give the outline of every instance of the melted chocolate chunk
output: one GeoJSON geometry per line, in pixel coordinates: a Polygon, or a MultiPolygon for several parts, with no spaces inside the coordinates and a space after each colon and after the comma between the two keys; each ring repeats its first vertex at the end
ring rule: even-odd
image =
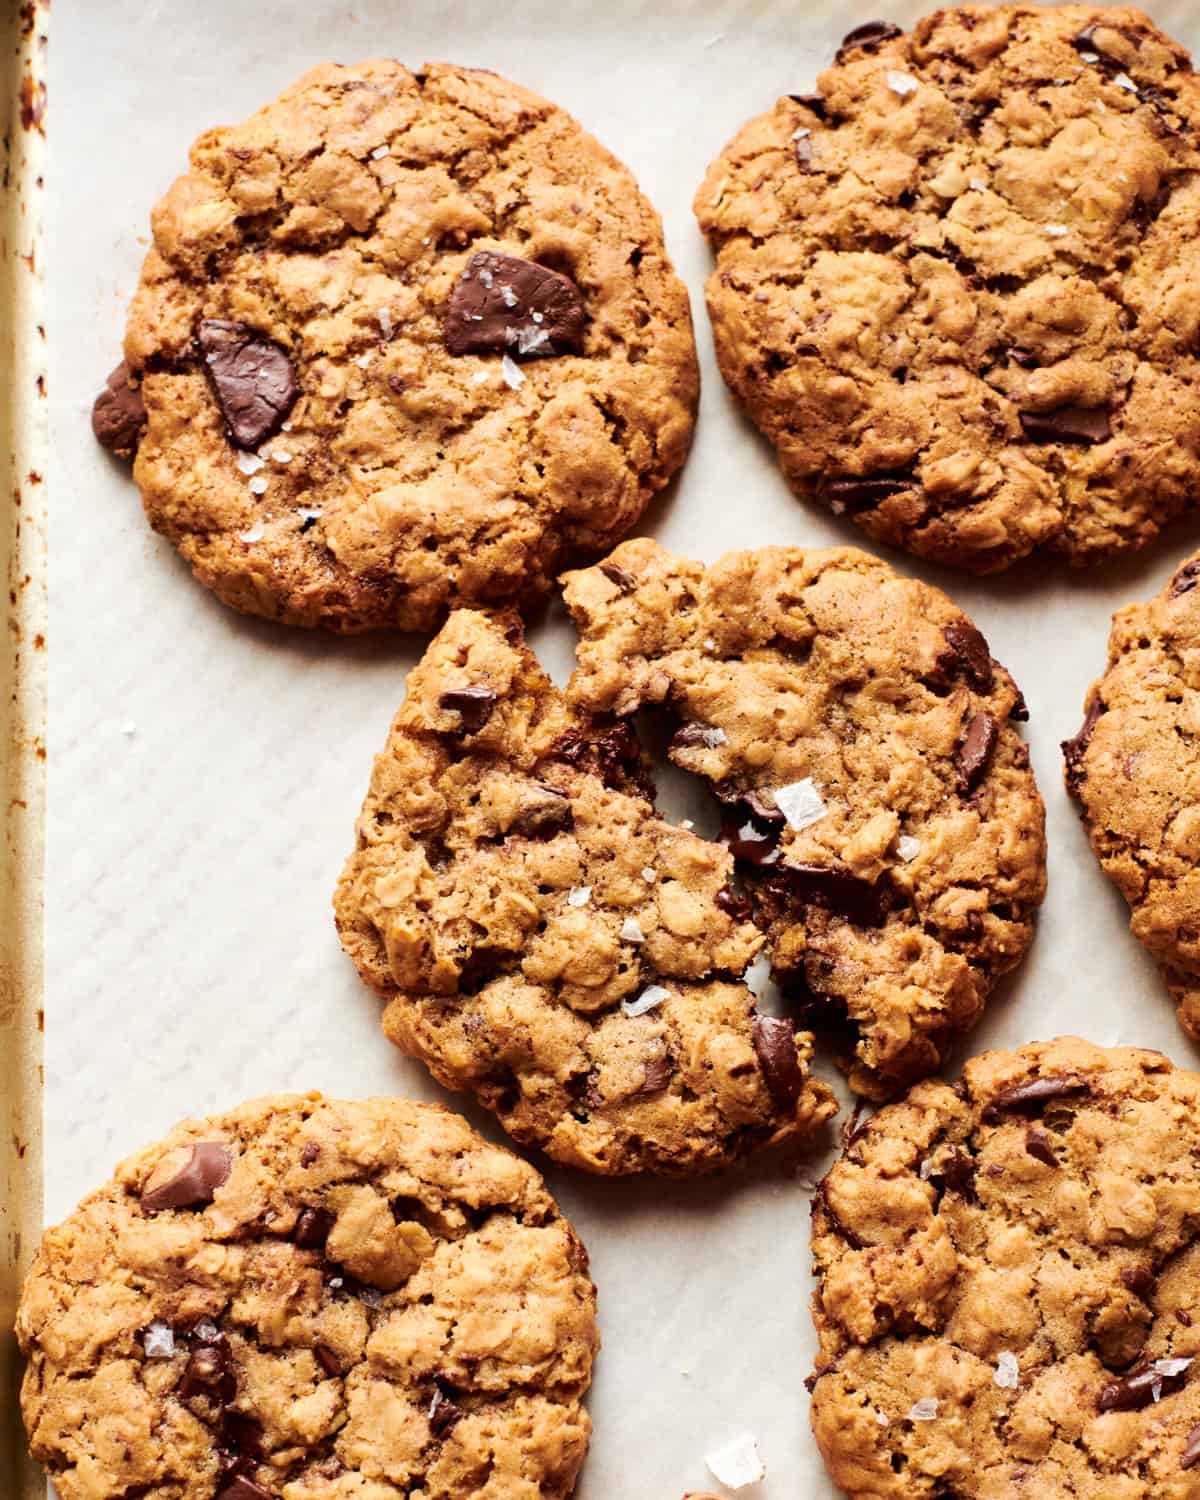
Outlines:
{"type": "Polygon", "coordinates": [[[274,1500],[270,1492],[243,1474],[234,1474],[216,1493],[214,1500],[274,1500]]]}
{"type": "Polygon", "coordinates": [[[431,1430],[436,1437],[443,1437],[449,1433],[465,1414],[462,1408],[457,1405],[450,1396],[446,1395],[441,1385],[437,1385],[434,1391],[427,1414],[431,1430]]]}
{"type": "Polygon", "coordinates": [[[445,345],[451,354],[507,353],[517,358],[549,356],[581,348],[585,319],[583,300],[577,285],[567,276],[519,258],[484,250],[471,257],[451,295],[444,327],[445,345]]]}
{"type": "Polygon", "coordinates": [[[1007,357],[1021,368],[1028,369],[1038,368],[1040,364],[1039,356],[1018,346],[1010,346],[1006,351],[1007,357]]]}
{"type": "Polygon", "coordinates": [[[262,1424],[253,1416],[228,1408],[221,1414],[222,1444],[232,1460],[239,1458],[254,1460],[261,1459],[263,1451],[262,1443],[263,1431],[262,1424]]]}
{"type": "Polygon", "coordinates": [[[1008,720],[1016,722],[1027,722],[1030,716],[1028,706],[1022,691],[1017,687],[1015,701],[1008,714],[1008,720]]]}
{"type": "Polygon", "coordinates": [[[237,1393],[236,1366],[230,1344],[224,1335],[192,1349],[176,1392],[183,1401],[201,1396],[221,1405],[229,1404],[237,1393]]]}
{"type": "Polygon", "coordinates": [[[735,891],[728,886],[723,886],[714,896],[714,904],[735,922],[742,923],[750,920],[752,913],[751,901],[744,895],[735,891]]]}
{"type": "Polygon", "coordinates": [[[961,791],[972,792],[983,778],[998,739],[999,727],[994,717],[985,711],[975,713],[967,724],[960,738],[955,754],[955,760],[961,791]]]}
{"type": "Polygon", "coordinates": [[[1028,1155],[1048,1166],[1058,1167],[1058,1159],[1049,1133],[1039,1126],[1033,1124],[1026,1130],[1025,1149],[1028,1155]]]}
{"type": "Polygon", "coordinates": [[[627,719],[617,719],[590,739],[575,729],[562,735],[552,748],[552,753],[571,764],[599,775],[607,787],[640,796],[653,805],[655,789],[652,778],[643,761],[640,742],[632,725],[627,719]]]}
{"type": "Polygon", "coordinates": [[[845,512],[853,515],[876,507],[895,494],[914,488],[917,482],[911,470],[876,473],[872,475],[824,477],[818,482],[817,496],[838,514],[845,512]]]}
{"type": "Polygon", "coordinates": [[[975,687],[983,692],[991,691],[994,681],[993,664],[987,641],[980,631],[965,618],[959,622],[953,622],[941,628],[948,649],[938,661],[943,670],[958,668],[975,687]]]}
{"type": "Polygon", "coordinates": [[[803,1088],[803,1078],[796,1050],[794,1030],[790,1022],[783,1018],[755,1015],[752,1024],[753,1045],[769,1092],[777,1102],[786,1106],[795,1102],[803,1088]]]}
{"type": "Polygon", "coordinates": [[[1200,581],[1200,558],[1187,562],[1177,570],[1170,581],[1169,598],[1176,598],[1194,589],[1200,581]]]}
{"type": "Polygon", "coordinates": [[[573,827],[573,812],[569,798],[565,794],[540,783],[536,786],[540,796],[519,809],[510,831],[523,836],[541,839],[551,837],[573,827]]]}
{"type": "Polygon", "coordinates": [[[623,593],[628,593],[636,587],[636,579],[624,569],[609,561],[598,564],[599,571],[605,576],[623,593]]]}
{"type": "Polygon", "coordinates": [[[1090,1092],[1090,1085],[1086,1080],[1077,1076],[1051,1076],[1033,1079],[1001,1091],[988,1102],[981,1113],[984,1123],[994,1123],[1006,1112],[1036,1112],[1047,1102],[1090,1092]]]}
{"type": "Polygon", "coordinates": [[[1185,1447],[1180,1459],[1180,1467],[1185,1470],[1190,1469],[1200,1462],[1200,1424],[1190,1430],[1186,1442],[1185,1447]]]}
{"type": "Polygon", "coordinates": [[[722,813],[719,841],[726,845],[735,858],[759,867],[772,864],[778,859],[778,844],[781,824],[756,819],[745,804],[737,803],[722,813]]]}
{"type": "Polygon", "coordinates": [[[857,926],[874,927],[882,924],[892,904],[892,890],[883,880],[873,883],[860,879],[848,871],[819,865],[789,863],[772,872],[765,884],[767,895],[784,903],[817,906],[857,926]]]}
{"type": "Polygon", "coordinates": [[[92,427],[95,438],[105,448],[120,458],[131,459],[135,453],[147,423],[147,414],[139,384],[134,382],[127,363],[123,361],[109,375],[105,388],[95,400],[92,411],[92,427]]]}
{"type": "Polygon", "coordinates": [[[956,1146],[935,1175],[941,1179],[946,1189],[956,1193],[969,1202],[976,1202],[975,1183],[975,1163],[969,1153],[956,1146]]]}
{"type": "Polygon", "coordinates": [[[342,1371],[341,1363],[337,1355],[325,1345],[319,1343],[314,1345],[313,1352],[315,1358],[327,1376],[335,1378],[341,1375],[342,1371]]]}
{"type": "Polygon", "coordinates": [[[1051,411],[1039,412],[1020,412],[1019,416],[1026,438],[1036,443],[1099,444],[1111,438],[1111,414],[1107,409],[1064,406],[1051,411]]]}
{"type": "Polygon", "coordinates": [[[647,1097],[661,1092],[669,1086],[673,1072],[672,1060],[667,1056],[649,1059],[646,1064],[643,1082],[634,1092],[634,1097],[647,1097]]]}
{"type": "Polygon", "coordinates": [[[893,22],[882,20],[877,20],[864,23],[850,31],[843,39],[835,55],[835,63],[843,64],[854,49],[873,50],[883,42],[904,35],[902,29],[893,22]]]}
{"type": "Polygon", "coordinates": [[[1173,1375],[1165,1375],[1151,1364],[1142,1366],[1104,1387],[1099,1395],[1098,1410],[1102,1412],[1140,1410],[1165,1396],[1177,1393],[1185,1384],[1186,1371],[1173,1375]]]}
{"type": "Polygon", "coordinates": [[[716,748],[726,742],[726,735],[721,729],[695,722],[691,722],[683,725],[673,736],[669,748],[669,752],[692,748],[716,748]]]}
{"type": "Polygon", "coordinates": [[[251,450],[276,433],[286,419],[299,394],[299,384],[288,354],[278,343],[244,323],[211,320],[200,323],[199,340],[204,356],[204,366],[234,444],[251,450]]]}
{"type": "Polygon", "coordinates": [[[303,1148],[300,1159],[301,1166],[306,1167],[310,1166],[318,1160],[321,1153],[319,1145],[314,1142],[307,1142],[303,1148]]]}
{"type": "Polygon", "coordinates": [[[1142,1266],[1125,1267],[1121,1272],[1120,1278],[1123,1285],[1137,1296],[1144,1300],[1153,1292],[1156,1286],[1156,1277],[1150,1268],[1142,1266]]]}
{"type": "Polygon", "coordinates": [[[468,734],[477,733],[488,721],[497,700],[497,694],[491,689],[482,685],[467,685],[462,687],[449,690],[441,694],[438,701],[441,708],[458,714],[461,722],[461,732],[468,734]]]}
{"type": "Polygon", "coordinates": [[[157,1187],[141,1192],[140,1205],[145,1212],[156,1213],[164,1210],[201,1208],[212,1202],[216,1191],[229,1178],[234,1156],[227,1146],[218,1142],[201,1142],[192,1146],[187,1160],[171,1179],[157,1187]]]}
{"type": "Polygon", "coordinates": [[[1097,696],[1093,697],[1088,703],[1081,728],[1072,739],[1060,742],[1065,764],[1065,778],[1068,791],[1072,796],[1078,796],[1079,789],[1087,775],[1084,760],[1097,721],[1106,709],[1097,696]]]}
{"type": "Polygon", "coordinates": [[[827,115],[827,107],[823,98],[818,94],[791,94],[787,96],[795,102],[803,106],[820,119],[824,120],[827,115]]]}
{"type": "Polygon", "coordinates": [[[308,1249],[323,1249],[335,1222],[335,1215],[325,1208],[313,1207],[306,1207],[301,1212],[297,1219],[292,1235],[292,1240],[298,1247],[308,1249]]]}

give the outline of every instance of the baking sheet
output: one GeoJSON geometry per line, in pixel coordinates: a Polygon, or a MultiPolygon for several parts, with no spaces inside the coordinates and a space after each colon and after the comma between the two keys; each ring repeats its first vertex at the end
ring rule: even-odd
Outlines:
{"type": "MultiPolygon", "coordinates": [[[[189,141],[208,125],[242,118],[315,62],[394,54],[413,64],[440,58],[496,69],[562,103],[632,167],[665,219],[668,245],[691,290],[705,382],[696,446],[681,483],[649,512],[641,528],[678,552],[710,560],[734,546],[861,542],[858,531],[792,499],[763,444],[735,412],[714,368],[701,290],[710,263],[689,204],[706,165],[742,121],[785,92],[809,90],[843,32],[877,13],[872,3],[583,3],[579,0],[366,0],[298,6],[279,0],[145,0],[135,12],[113,0],[54,0],[48,309],[52,430],[45,1182],[47,1216],[57,1220],[126,1153],[186,1114],[218,1110],[247,1095],[317,1087],[332,1095],[447,1096],[381,1039],[376,1006],[337,947],[329,901],[369,771],[421,643],[392,636],[343,643],[246,620],[221,607],[147,529],[127,473],[93,446],[86,414],[116,357],[152,204],[184,164],[189,141]]],[[[605,1343],[591,1400],[596,1433],[579,1492],[583,1500],[657,1500],[708,1487],[702,1453],[743,1427],[755,1431],[769,1470],[763,1496],[833,1496],[810,1438],[802,1379],[811,1367],[806,1185],[777,1166],[761,1165],[693,1184],[593,1180],[550,1167],[546,1176],[591,1249],[605,1343]]],[[[1126,908],[1099,874],[1060,781],[1059,740],[1077,729],[1085,687],[1101,668],[1110,611],[1157,588],[1176,559],[1200,542],[1200,517],[1139,558],[1101,573],[1067,577],[1035,566],[988,582],[968,581],[894,554],[889,560],[950,590],[1024,688],[1033,714],[1027,733],[1048,809],[1050,889],[1035,950],[971,1039],[972,1050],[1075,1031],[1102,1043],[1140,1042],[1195,1063],[1150,963],[1126,933],[1126,908]]],[[[558,611],[533,631],[535,649],[563,681],[574,635],[558,611]]],[[[1200,17],[1186,0],[1154,5],[1156,19],[1193,48],[1200,46],[1200,17]]],[[[926,7],[899,2],[888,12],[908,24],[926,7]]],[[[460,1098],[459,1106],[495,1140],[495,1125],[460,1098]]]]}

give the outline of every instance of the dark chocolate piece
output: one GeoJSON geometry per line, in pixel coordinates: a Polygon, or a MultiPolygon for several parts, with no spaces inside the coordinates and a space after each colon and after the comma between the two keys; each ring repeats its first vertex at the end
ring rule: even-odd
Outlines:
{"type": "Polygon", "coordinates": [[[440,708],[459,715],[462,732],[468,734],[477,733],[488,721],[497,700],[497,694],[491,689],[482,685],[467,685],[443,692],[438,699],[440,708]]]}
{"type": "Polygon", "coordinates": [[[817,496],[837,513],[845,512],[853,515],[876,507],[895,494],[914,488],[917,482],[911,470],[885,472],[861,476],[846,475],[822,478],[818,483],[817,496]]]}
{"type": "Polygon", "coordinates": [[[744,895],[733,890],[728,886],[723,886],[714,896],[714,904],[735,922],[740,923],[750,920],[752,913],[751,901],[744,895]]]}
{"type": "Polygon", "coordinates": [[[427,1414],[431,1430],[436,1437],[445,1437],[466,1413],[443,1391],[440,1385],[435,1388],[427,1414]]]}
{"type": "Polygon", "coordinates": [[[143,1190],[140,1201],[143,1210],[151,1214],[165,1210],[198,1208],[211,1204],[216,1191],[229,1178],[234,1156],[227,1146],[219,1142],[202,1142],[193,1145],[187,1160],[171,1179],[152,1190],[143,1190]]]}
{"type": "Polygon", "coordinates": [[[1098,1411],[1103,1412],[1140,1410],[1164,1396],[1176,1393],[1185,1385],[1186,1370],[1172,1376],[1155,1369],[1153,1363],[1138,1368],[1103,1388],[1098,1401],[1098,1411]]]}
{"type": "Polygon", "coordinates": [[[307,1142],[303,1148],[300,1159],[301,1166],[306,1167],[311,1165],[319,1159],[320,1155],[320,1146],[314,1142],[307,1142]]]}
{"type": "Polygon", "coordinates": [[[255,448],[278,431],[296,402],[300,389],[296,374],[286,350],[266,335],[242,323],[207,319],[199,325],[199,342],[204,355],[205,369],[234,444],[245,449],[255,448]]]}
{"type": "Polygon", "coordinates": [[[756,866],[770,865],[778,859],[778,842],[782,824],[768,823],[754,817],[744,804],[735,804],[722,814],[719,838],[736,858],[756,866]]]}
{"type": "Polygon", "coordinates": [[[768,877],[769,894],[787,903],[818,906],[858,926],[873,927],[881,925],[891,907],[891,888],[883,881],[873,883],[863,880],[844,870],[821,865],[789,863],[781,866],[768,877]]]}
{"type": "Polygon", "coordinates": [[[528,803],[518,810],[511,832],[535,838],[546,838],[573,828],[573,812],[569,798],[563,793],[539,783],[538,788],[543,795],[538,801],[528,803]]]}
{"type": "Polygon", "coordinates": [[[229,1342],[223,1335],[216,1339],[202,1343],[189,1354],[177,1391],[182,1400],[204,1397],[223,1406],[231,1402],[236,1394],[236,1367],[229,1342]]]}
{"type": "Polygon", "coordinates": [[[819,119],[824,120],[827,115],[827,107],[823,98],[818,94],[791,94],[787,96],[797,103],[805,107],[819,119]]]}
{"type": "Polygon", "coordinates": [[[1145,1299],[1152,1293],[1156,1286],[1156,1278],[1153,1272],[1149,1267],[1141,1266],[1125,1267],[1120,1274],[1122,1284],[1140,1298],[1145,1299]]]}
{"type": "Polygon", "coordinates": [[[1030,716],[1028,706],[1022,691],[1017,687],[1016,692],[1016,699],[1008,714],[1009,721],[1016,722],[1027,722],[1030,716]]]}
{"type": "Polygon", "coordinates": [[[720,728],[692,722],[683,725],[673,736],[669,746],[670,751],[692,748],[716,748],[726,742],[726,735],[720,728]]]}
{"type": "Polygon", "coordinates": [[[570,278],[543,266],[512,256],[484,250],[471,257],[451,295],[444,326],[445,345],[452,355],[494,353],[507,353],[516,358],[550,356],[581,348],[585,318],[581,291],[570,278]]]}
{"type": "Polygon", "coordinates": [[[959,622],[954,622],[942,627],[942,634],[947,643],[948,651],[941,659],[941,663],[951,666],[957,664],[971,683],[982,692],[991,691],[994,681],[992,660],[987,641],[980,631],[965,618],[959,622]]]}
{"type": "Polygon", "coordinates": [[[1077,406],[1064,406],[1051,411],[1039,412],[1020,411],[1019,416],[1025,436],[1034,443],[1060,443],[1092,445],[1107,441],[1112,435],[1110,412],[1104,408],[1088,408],[1077,406]]]}
{"type": "Polygon", "coordinates": [[[755,1015],[752,1024],[753,1045],[769,1092],[776,1101],[786,1106],[795,1102],[803,1088],[803,1078],[796,1050],[794,1030],[790,1022],[783,1018],[755,1015]]]}
{"type": "Polygon", "coordinates": [[[1097,721],[1105,709],[1098,696],[1093,696],[1087,705],[1084,719],[1080,729],[1072,739],[1061,742],[1061,749],[1064,757],[1066,786],[1071,795],[1078,796],[1079,789],[1086,777],[1084,759],[1097,721]]]}
{"type": "Polygon", "coordinates": [[[649,1096],[659,1093],[668,1087],[673,1073],[672,1061],[668,1055],[648,1060],[645,1066],[645,1075],[642,1083],[635,1092],[634,1097],[649,1096]]]}
{"type": "Polygon", "coordinates": [[[227,1407],[221,1416],[222,1442],[227,1452],[232,1456],[254,1460],[262,1457],[263,1449],[262,1445],[263,1431],[262,1424],[255,1417],[227,1407]]]}
{"type": "Polygon", "coordinates": [[[325,1345],[319,1343],[314,1345],[313,1352],[314,1356],[327,1376],[335,1378],[341,1375],[342,1371],[341,1363],[337,1355],[325,1345]]]}
{"type": "Polygon", "coordinates": [[[961,736],[955,754],[955,762],[958,772],[960,788],[965,792],[973,791],[983,778],[998,738],[999,727],[995,718],[984,710],[972,715],[961,736]]]}
{"type": "Polygon", "coordinates": [[[598,563],[599,571],[605,576],[623,593],[628,593],[636,586],[636,580],[626,570],[610,561],[598,563]]]}
{"type": "Polygon", "coordinates": [[[323,1249],[335,1222],[335,1215],[326,1209],[318,1207],[306,1207],[299,1213],[292,1235],[292,1240],[298,1247],[308,1249],[323,1249]]]}
{"type": "Polygon", "coordinates": [[[1033,1124],[1026,1130],[1025,1149],[1028,1155],[1048,1166],[1058,1167],[1058,1159],[1049,1133],[1039,1126],[1033,1124]]]}
{"type": "Polygon", "coordinates": [[[1200,581],[1200,557],[1190,561],[1181,566],[1172,577],[1169,588],[1169,598],[1175,598],[1194,589],[1200,581]]]}
{"type": "Polygon", "coordinates": [[[976,1202],[975,1181],[975,1161],[968,1152],[959,1147],[954,1147],[944,1163],[935,1173],[934,1177],[941,1180],[947,1190],[954,1192],[969,1202],[976,1202]]]}
{"type": "Polygon", "coordinates": [[[850,52],[856,49],[872,50],[883,42],[904,35],[902,29],[894,23],[886,20],[876,20],[864,23],[851,30],[843,39],[835,55],[835,63],[841,64],[845,62],[850,52]]]}
{"type": "Polygon", "coordinates": [[[139,384],[133,383],[128,365],[123,360],[109,375],[105,388],[95,400],[92,410],[92,427],[95,438],[105,448],[121,459],[133,458],[147,422],[147,414],[139,384]]]}
{"type": "Polygon", "coordinates": [[[234,1474],[225,1485],[217,1491],[214,1500],[273,1500],[271,1493],[243,1474],[234,1474]]]}
{"type": "Polygon", "coordinates": [[[1003,1090],[992,1098],[983,1108],[982,1118],[985,1123],[995,1123],[1005,1111],[1034,1112],[1049,1101],[1089,1093],[1090,1086],[1086,1079],[1071,1075],[1039,1077],[1003,1090]]]}

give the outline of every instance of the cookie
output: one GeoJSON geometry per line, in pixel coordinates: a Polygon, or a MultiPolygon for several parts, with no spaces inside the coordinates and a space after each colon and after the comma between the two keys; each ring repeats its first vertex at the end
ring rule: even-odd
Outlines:
{"type": "Polygon", "coordinates": [[[819,1189],[812,1208],[819,1357],[810,1383],[812,1427],[831,1476],[851,1500],[992,1500],[1025,1494],[1043,1500],[1189,1500],[1200,1492],[1200,1318],[1196,1226],[1200,1219],[1200,1076],[1174,1068],[1162,1054],[1064,1039],[976,1057],[957,1086],[927,1080],[861,1127],[819,1189]]]}
{"type": "Polygon", "coordinates": [[[717,256],[707,298],[721,372],[744,409],[774,445],[784,472],[799,494],[851,518],[873,538],[950,566],[986,574],[1039,550],[1083,566],[1144,546],[1200,494],[1200,307],[1191,291],[1200,275],[1200,90],[1187,54],[1132,8],[969,6],[941,9],[906,34],[890,23],[872,22],[849,33],[814,94],[790,94],[742,129],[710,168],[694,200],[699,221],[717,256]]]}
{"type": "Polygon", "coordinates": [[[729,554],[710,568],[671,556],[650,540],[625,543],[598,567],[568,575],[565,598],[582,636],[571,694],[586,711],[626,716],[645,706],[663,707],[677,726],[669,752],[675,764],[708,780],[722,807],[722,832],[766,936],[774,976],[808,1024],[832,1037],[855,1091],[881,1099],[940,1067],[951,1043],[978,1020],[995,980],[1022,959],[1045,887],[1044,812],[1024,744],[1013,722],[1027,717],[1023,698],[979,631],[945,595],[854,549],[767,549],[729,554]]]}
{"type": "Polygon", "coordinates": [[[758,1147],[807,1137],[836,1111],[830,1092],[807,1077],[811,1039],[783,1019],[760,1015],[742,976],[764,943],[731,883],[734,861],[728,851],[656,816],[636,735],[624,721],[577,712],[525,648],[518,619],[457,610],[408,678],[406,696],[374,772],[334,903],[341,942],[364,979],[387,1001],[383,1030],[449,1088],[472,1091],[520,1143],[539,1146],[558,1161],[599,1173],[691,1173],[724,1167],[758,1147]]]}
{"type": "Polygon", "coordinates": [[[344,1104],[312,1095],[264,1098],[209,1119],[184,1121],[162,1142],[125,1160],[112,1181],[46,1234],[21,1297],[16,1332],[28,1362],[21,1401],[31,1447],[65,1500],[152,1495],[181,1500],[355,1500],[416,1493],[428,1499],[562,1497],[570,1493],[587,1447],[590,1423],[582,1405],[597,1344],[594,1292],[583,1247],[532,1169],[509,1152],[490,1146],[450,1111],[393,1098],[344,1104]]]}
{"type": "Polygon", "coordinates": [[[1088,691],[1081,730],[1063,745],[1066,787],[1078,801],[1093,848],[1106,875],[1116,884],[1131,907],[1131,931],[1153,956],[1178,1007],[1178,1019],[1194,1040],[1200,1037],[1200,777],[1193,741],[1200,715],[1196,661],[1200,642],[1200,554],[1183,563],[1153,600],[1120,609],[1113,617],[1106,672],[1088,691]]]}
{"type": "MultiPolygon", "coordinates": [[[[243,124],[208,131],[193,145],[189,168],[153,211],[153,238],[127,324],[122,390],[137,382],[146,412],[133,470],[150,522],[227,605],[283,622],[347,632],[382,626],[427,631],[455,604],[535,606],[565,561],[610,548],[682,464],[690,441],[699,384],[686,291],[667,259],[659,220],[629,172],[562,110],[492,73],[437,64],[415,74],[396,61],[371,61],[355,67],[319,66],[243,124]]],[[[96,427],[104,442],[115,390],[110,383],[96,427]]],[[[128,420],[118,430],[122,449],[131,448],[128,420]]]]}

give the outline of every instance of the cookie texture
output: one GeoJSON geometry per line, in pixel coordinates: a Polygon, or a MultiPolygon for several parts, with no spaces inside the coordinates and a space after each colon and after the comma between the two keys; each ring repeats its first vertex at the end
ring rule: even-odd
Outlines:
{"type": "Polygon", "coordinates": [[[995,979],[1018,962],[1028,947],[1045,883],[1044,812],[1024,744],[1012,721],[1027,717],[1022,696],[977,629],[945,595],[854,549],[767,549],[729,554],[710,568],[672,556],[648,539],[626,542],[603,564],[568,576],[565,597],[581,635],[571,697],[589,712],[626,716],[646,706],[665,708],[678,724],[669,752],[675,764],[706,779],[722,805],[722,831],[766,936],[773,975],[808,1023],[832,1037],[854,1090],[884,1098],[939,1067],[951,1042],[978,1020],[995,979]]]}
{"type": "Polygon", "coordinates": [[[873,538],[971,572],[993,572],[1036,550],[1087,565],[1145,545],[1200,494],[1200,306],[1192,292],[1200,272],[1200,88],[1187,55],[1135,8],[953,6],[925,18],[908,35],[883,22],[852,31],[811,95],[789,95],[742,129],[710,168],[694,200],[699,222],[717,255],[707,299],[722,373],[746,412],[774,445],[784,472],[799,493],[849,516],[873,538]]]}
{"type": "Polygon", "coordinates": [[[1193,1500],[1200,1491],[1200,1319],[1196,1293],[1200,1187],[1194,1165],[1200,1142],[1200,1079],[1153,1052],[1102,1048],[1071,1038],[976,1057],[957,1086],[927,1080],[860,1128],[818,1191],[812,1212],[819,1360],[811,1380],[813,1430],[832,1478],[852,1500],[994,1500],[1023,1494],[1043,1500],[1193,1500]]]}
{"type": "Polygon", "coordinates": [[[537,604],[564,561],[611,547],[684,461],[699,385],[686,291],[666,258],[659,219],[626,169],[558,107],[491,73],[439,64],[414,74],[397,61],[317,67],[243,124],[208,131],[193,145],[189,168],[153,211],[153,238],[128,321],[124,353],[146,409],[134,470],[151,525],[176,546],[199,579],[235,608],[292,624],[355,631],[379,625],[428,630],[455,604],[537,604]]]}
{"type": "Polygon", "coordinates": [[[1200,767],[1194,747],[1200,715],[1200,554],[1184,562],[1154,599],[1119,610],[1113,617],[1106,672],[1087,694],[1083,721],[1077,735],[1063,744],[1066,787],[1078,801],[1093,848],[1106,875],[1116,884],[1131,907],[1131,931],[1153,956],[1178,1007],[1178,1019],[1191,1036],[1200,1041],[1200,767]]]}
{"type": "Polygon", "coordinates": [[[45,1237],[20,1300],[16,1332],[28,1362],[21,1402],[32,1448],[64,1500],[144,1496],[175,1500],[389,1500],[401,1496],[542,1500],[569,1494],[586,1450],[590,1425],[582,1405],[597,1344],[594,1295],[583,1248],[532,1169],[508,1152],[488,1145],[456,1116],[441,1108],[392,1099],[340,1104],[312,1095],[268,1098],[176,1128],[163,1142],[124,1161],[113,1179],[45,1237]]]}
{"type": "Polygon", "coordinates": [[[580,712],[553,686],[523,643],[519,620],[458,610],[408,677],[406,697],[375,767],[357,827],[357,842],[334,895],[340,940],[364,979],[387,1001],[383,1029],[448,1087],[473,1091],[514,1137],[566,1163],[599,1173],[688,1173],[721,1168],[756,1148],[807,1136],[836,1110],[829,1091],[806,1077],[811,1038],[782,1019],[760,1016],[742,975],[764,943],[731,883],[734,862],[728,851],[656,816],[636,735],[621,721],[580,712]]]}

